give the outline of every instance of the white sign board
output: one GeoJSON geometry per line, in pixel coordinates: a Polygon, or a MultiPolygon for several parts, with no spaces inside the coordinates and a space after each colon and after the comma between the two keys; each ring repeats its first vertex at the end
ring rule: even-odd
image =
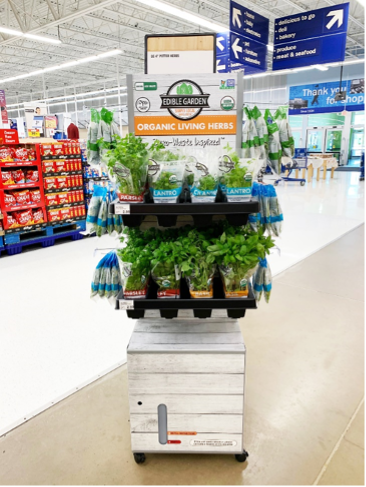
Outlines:
{"type": "Polygon", "coordinates": [[[127,75],[129,122],[129,129],[149,143],[156,139],[161,140],[169,149],[187,147],[197,148],[216,147],[224,147],[228,142],[233,149],[240,147],[242,123],[243,77],[235,74],[185,74],[184,76],[171,74],[167,75],[127,75]]]}

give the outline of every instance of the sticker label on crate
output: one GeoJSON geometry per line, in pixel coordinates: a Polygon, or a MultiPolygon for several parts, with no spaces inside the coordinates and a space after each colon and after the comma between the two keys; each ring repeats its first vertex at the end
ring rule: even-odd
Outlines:
{"type": "Polygon", "coordinates": [[[190,445],[193,446],[204,446],[221,447],[236,446],[237,442],[233,440],[196,440],[196,439],[190,441],[190,445]]]}
{"type": "Polygon", "coordinates": [[[132,300],[119,300],[119,306],[120,310],[133,310],[134,308],[134,301],[132,300]]]}
{"type": "Polygon", "coordinates": [[[116,204],[115,205],[115,214],[120,215],[126,214],[130,214],[130,205],[128,204],[122,204],[118,203],[116,204]]]}

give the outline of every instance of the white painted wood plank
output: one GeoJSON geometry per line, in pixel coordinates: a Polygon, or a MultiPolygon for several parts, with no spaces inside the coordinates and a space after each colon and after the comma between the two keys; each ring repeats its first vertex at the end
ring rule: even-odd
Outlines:
{"type": "Polygon", "coordinates": [[[131,341],[127,350],[127,354],[134,353],[145,352],[149,353],[154,352],[168,353],[172,352],[181,353],[188,353],[192,352],[209,354],[218,352],[223,353],[229,353],[236,354],[234,353],[244,354],[245,348],[243,344],[239,345],[235,344],[199,344],[201,345],[192,344],[135,344],[131,347],[131,341]]]}
{"type": "Polygon", "coordinates": [[[244,374],[157,374],[153,375],[149,374],[141,374],[128,372],[129,388],[130,394],[161,394],[159,393],[171,394],[244,394],[244,374]]]}
{"type": "Polygon", "coordinates": [[[244,354],[164,354],[157,353],[150,354],[128,354],[127,359],[128,372],[145,373],[153,374],[156,373],[226,373],[233,374],[237,373],[244,374],[244,354]]]}
{"type": "Polygon", "coordinates": [[[134,333],[130,342],[131,346],[137,345],[150,344],[219,344],[242,344],[243,342],[242,336],[240,332],[228,333],[169,333],[163,332],[161,333],[134,333]]]}
{"type": "Polygon", "coordinates": [[[158,394],[160,395],[139,393],[137,394],[129,394],[129,406],[131,414],[152,413],[156,413],[158,404],[165,404],[169,414],[185,413],[210,414],[243,414],[243,407],[244,401],[243,395],[198,395],[189,394],[185,395],[175,394],[158,394]]]}
{"type": "MultiPolygon", "coordinates": [[[[211,414],[172,414],[168,412],[167,418],[168,422],[168,432],[182,432],[205,433],[233,433],[242,434],[242,415],[231,415],[223,414],[219,415],[211,414]]],[[[153,432],[158,433],[158,420],[157,411],[153,414],[131,414],[130,417],[131,432],[153,432]]]]}
{"type": "Polygon", "coordinates": [[[227,321],[229,320],[213,320],[209,322],[205,322],[204,320],[173,320],[170,322],[159,320],[147,320],[138,320],[134,328],[134,333],[138,332],[140,333],[144,332],[155,333],[228,333],[240,333],[240,329],[237,321],[235,320],[227,321]]]}
{"type": "Polygon", "coordinates": [[[131,444],[133,452],[142,452],[146,453],[151,452],[169,453],[169,452],[192,453],[234,453],[232,454],[242,453],[243,449],[242,442],[242,434],[234,434],[202,433],[193,437],[180,435],[174,436],[169,436],[169,440],[179,440],[182,444],[172,444],[160,445],[157,433],[131,433],[131,444]],[[194,442],[193,446],[190,442],[194,442]],[[200,442],[204,444],[199,445],[200,442]]]}

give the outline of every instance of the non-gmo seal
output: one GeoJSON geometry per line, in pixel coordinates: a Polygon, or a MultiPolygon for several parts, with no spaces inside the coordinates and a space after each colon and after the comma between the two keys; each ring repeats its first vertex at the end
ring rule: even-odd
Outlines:
{"type": "Polygon", "coordinates": [[[135,105],[136,109],[140,112],[147,112],[150,108],[150,102],[147,98],[143,97],[141,97],[136,100],[135,105]]]}
{"type": "Polygon", "coordinates": [[[226,96],[222,98],[220,104],[222,109],[226,111],[228,111],[234,109],[235,103],[234,99],[230,96],[226,96]]]}

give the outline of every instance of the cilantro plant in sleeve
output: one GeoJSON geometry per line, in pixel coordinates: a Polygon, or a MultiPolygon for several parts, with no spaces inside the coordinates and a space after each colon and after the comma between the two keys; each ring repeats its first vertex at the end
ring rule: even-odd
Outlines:
{"type": "Polygon", "coordinates": [[[252,181],[253,179],[250,167],[251,160],[240,160],[236,152],[229,152],[229,154],[224,156],[220,159],[219,166],[221,176],[220,179],[220,183],[222,192],[226,197],[229,202],[239,202],[251,199],[252,187],[252,181]]]}
{"type": "Polygon", "coordinates": [[[120,201],[135,203],[139,203],[143,202],[147,179],[148,157],[147,143],[143,143],[141,137],[137,137],[133,134],[128,134],[123,138],[116,135],[115,138],[116,143],[114,148],[108,151],[103,158],[108,167],[109,171],[117,186],[117,193],[120,201]]]}
{"type": "Polygon", "coordinates": [[[218,159],[221,154],[216,150],[209,150],[208,148],[205,150],[196,151],[194,155],[195,163],[189,165],[186,169],[186,175],[188,167],[192,171],[193,177],[189,174],[190,180],[188,183],[191,193],[191,198],[193,203],[200,202],[214,202],[216,198],[217,192],[219,185],[219,180],[218,159]]]}
{"type": "Polygon", "coordinates": [[[218,239],[214,240],[214,244],[207,248],[208,253],[207,262],[211,263],[216,262],[219,266],[220,273],[223,283],[226,298],[246,298],[249,294],[249,283],[250,279],[253,274],[258,263],[258,258],[264,258],[265,256],[274,245],[274,243],[271,237],[264,237],[262,229],[256,232],[251,231],[244,227],[239,231],[233,227],[227,226],[226,229],[218,239]]]}
{"type": "Polygon", "coordinates": [[[150,192],[155,203],[176,203],[179,196],[181,194],[183,182],[183,177],[185,168],[184,161],[180,160],[161,162],[150,160],[149,168],[148,168],[150,192]]]}

